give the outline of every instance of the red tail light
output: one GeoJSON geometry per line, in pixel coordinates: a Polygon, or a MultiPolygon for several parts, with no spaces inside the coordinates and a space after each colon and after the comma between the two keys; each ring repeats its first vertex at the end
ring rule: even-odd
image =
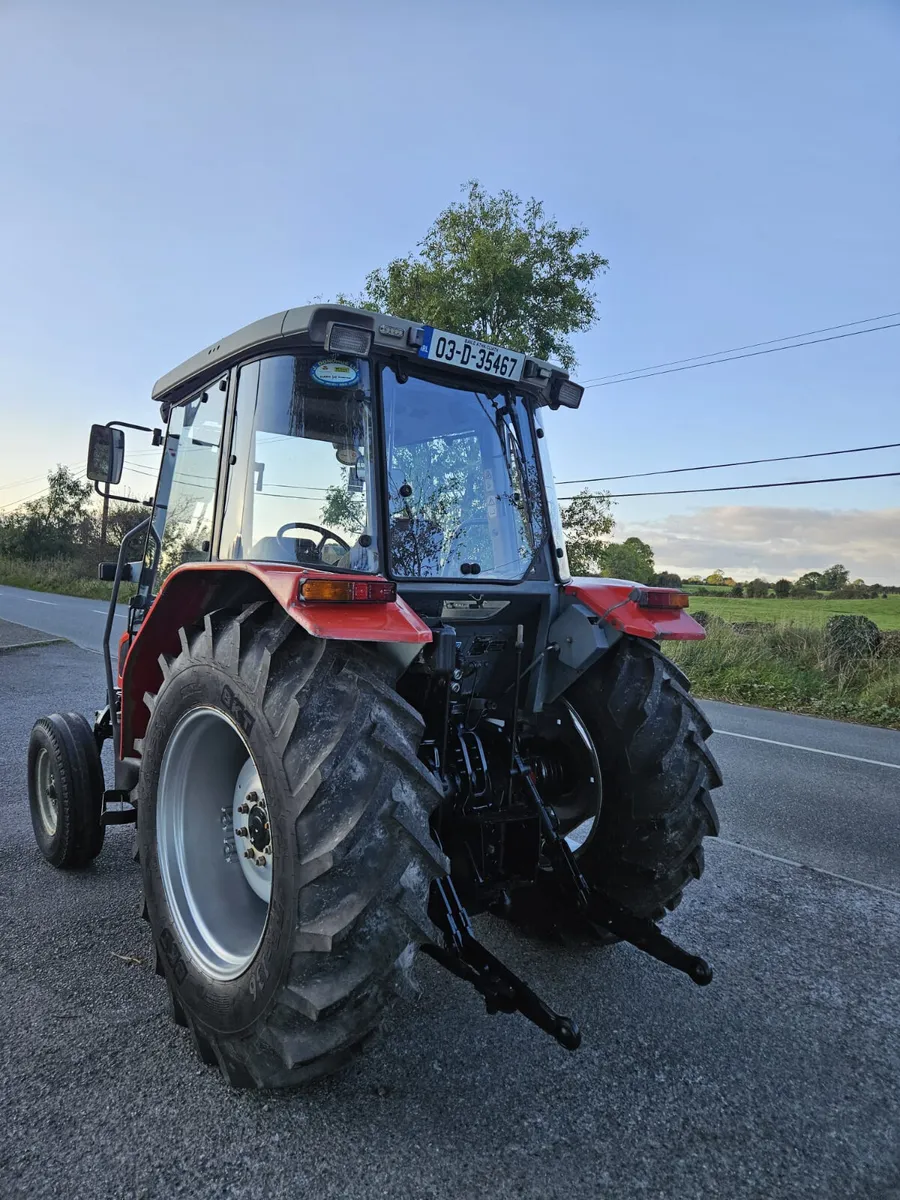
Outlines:
{"type": "Polygon", "coordinates": [[[329,579],[310,578],[303,581],[300,585],[298,593],[300,599],[309,602],[348,603],[363,602],[387,603],[396,600],[396,584],[381,580],[329,579]]]}

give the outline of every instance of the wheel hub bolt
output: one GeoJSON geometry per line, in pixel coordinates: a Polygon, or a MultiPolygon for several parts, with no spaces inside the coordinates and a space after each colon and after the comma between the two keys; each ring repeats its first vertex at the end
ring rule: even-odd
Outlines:
{"type": "Polygon", "coordinates": [[[241,827],[235,830],[236,835],[242,837],[248,837],[248,829],[245,827],[241,827]]]}
{"type": "Polygon", "coordinates": [[[256,860],[256,866],[263,868],[267,865],[267,860],[264,855],[260,855],[256,860]]]}
{"type": "Polygon", "coordinates": [[[254,852],[251,848],[244,851],[244,858],[254,858],[254,852]]]}
{"type": "Polygon", "coordinates": [[[250,791],[246,796],[247,803],[251,805],[258,803],[259,798],[258,793],[254,791],[250,791]]]}
{"type": "Polygon", "coordinates": [[[240,805],[237,810],[239,814],[245,814],[249,813],[250,809],[249,805],[245,803],[240,805]]]}

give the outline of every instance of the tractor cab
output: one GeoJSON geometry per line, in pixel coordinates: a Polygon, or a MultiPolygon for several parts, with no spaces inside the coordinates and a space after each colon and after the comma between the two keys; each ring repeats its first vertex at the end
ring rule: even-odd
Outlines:
{"type": "Polygon", "coordinates": [[[182,562],[245,560],[382,576],[403,583],[516,583],[526,579],[567,579],[565,552],[555,495],[542,440],[540,407],[577,406],[582,390],[549,364],[425,327],[354,310],[313,307],[264,321],[274,333],[263,339],[255,325],[186,362],[153,389],[167,420],[163,461],[140,583],[139,612],[143,612],[167,575],[182,562]]]}

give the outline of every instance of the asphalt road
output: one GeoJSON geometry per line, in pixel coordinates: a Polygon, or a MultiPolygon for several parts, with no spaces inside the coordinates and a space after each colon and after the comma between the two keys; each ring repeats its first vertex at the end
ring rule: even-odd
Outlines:
{"type": "MultiPolygon", "coordinates": [[[[0,619],[21,624],[43,632],[63,637],[84,649],[100,652],[109,606],[103,601],[31,591],[2,585],[0,589],[0,619]]],[[[124,631],[127,611],[126,606],[119,606],[113,628],[113,642],[124,631]]]]}
{"type": "Polygon", "coordinates": [[[478,921],[480,936],[555,1006],[582,1022],[584,1046],[571,1056],[518,1016],[486,1017],[475,993],[428,961],[419,962],[420,995],[392,1011],[383,1039],[345,1073],[298,1094],[236,1094],[193,1056],[188,1037],[168,1020],[164,986],[152,973],[128,829],[112,829],[98,862],[84,872],[62,874],[45,865],[34,846],[26,804],[25,747],[33,718],[60,706],[90,713],[101,702],[101,660],[72,645],[55,645],[0,655],[0,910],[5,918],[0,958],[3,1034],[0,1040],[0,1196],[55,1197],[529,1197],[592,1198],[823,1197],[900,1200],[900,856],[896,831],[900,788],[900,734],[713,703],[708,706],[727,783],[717,796],[723,837],[709,844],[706,873],[666,924],[670,935],[711,958],[717,976],[704,990],[628,947],[565,949],[529,942],[489,917],[478,921]]]}

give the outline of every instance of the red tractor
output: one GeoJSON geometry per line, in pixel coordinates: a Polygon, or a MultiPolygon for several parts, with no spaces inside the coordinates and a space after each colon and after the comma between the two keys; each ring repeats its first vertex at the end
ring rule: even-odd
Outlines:
{"type": "MultiPolygon", "coordinates": [[[[706,742],[711,731],[682,674],[660,651],[660,640],[703,637],[682,592],[602,578],[571,579],[542,423],[543,408],[578,408],[583,390],[552,364],[407,320],[330,305],[313,305],[267,317],[206,349],[161,379],[153,390],[165,423],[160,473],[150,515],[129,533],[116,562],[100,569],[114,584],[105,642],[107,702],[92,725],[75,713],[38,719],[29,746],[29,797],[38,846],[55,867],[82,867],[99,853],[107,824],[135,822],[146,917],[175,1020],[189,1028],[199,1054],[239,1087],[289,1086],[332,1072],[353,1056],[376,1027],[419,948],[478,990],[489,1012],[520,1012],[571,1050],[581,1034],[476,940],[469,915],[487,910],[539,932],[627,941],[703,985],[712,970],[661,934],[658,922],[703,870],[703,838],[718,831],[710,791],[722,781],[706,742]],[[137,584],[115,662],[109,640],[121,582],[137,584]],[[99,753],[106,738],[114,749],[114,786],[106,787],[99,753]],[[125,548],[141,536],[144,556],[129,563],[125,548]]],[[[107,501],[123,470],[124,422],[93,427],[88,472],[107,501]]]]}

